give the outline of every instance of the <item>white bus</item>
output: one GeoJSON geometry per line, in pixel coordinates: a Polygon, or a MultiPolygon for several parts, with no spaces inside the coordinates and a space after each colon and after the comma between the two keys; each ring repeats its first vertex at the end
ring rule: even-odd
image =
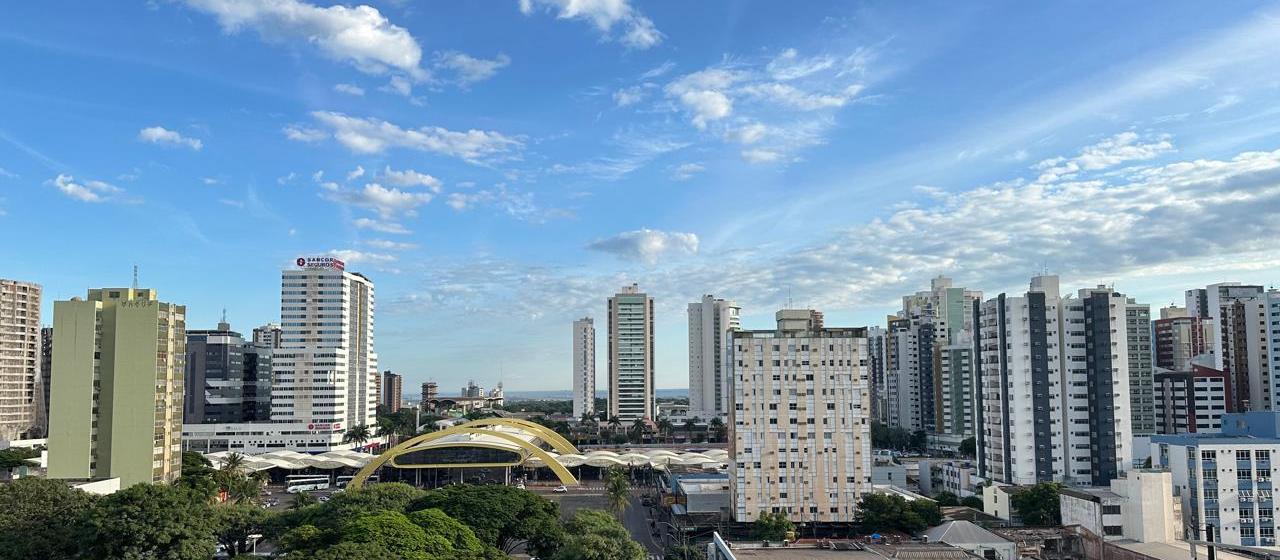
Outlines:
{"type": "MultiPolygon", "coordinates": [[[[352,475],[345,475],[336,477],[336,486],[339,488],[345,488],[355,476],[352,475]]],[[[377,474],[372,474],[366,481],[366,483],[377,483],[379,478],[377,474]]]]}
{"type": "Polygon", "coordinates": [[[287,485],[285,490],[289,493],[296,493],[317,490],[329,489],[331,483],[328,476],[306,475],[290,475],[286,477],[287,485]]]}

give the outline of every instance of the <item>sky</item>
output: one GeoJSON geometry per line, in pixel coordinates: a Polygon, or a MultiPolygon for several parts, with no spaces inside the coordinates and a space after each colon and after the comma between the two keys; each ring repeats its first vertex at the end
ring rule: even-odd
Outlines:
{"type": "Polygon", "coordinates": [[[1033,273],[1057,273],[1066,292],[1104,282],[1155,307],[1182,300],[1183,290],[1220,281],[1275,282],[1280,259],[1280,7],[1270,3],[958,2],[640,2],[625,0],[495,0],[486,2],[157,0],[107,3],[19,2],[0,7],[0,274],[45,285],[45,323],[55,301],[81,295],[90,287],[128,286],[136,264],[141,284],[188,308],[188,328],[212,328],[222,313],[242,332],[279,317],[279,273],[301,255],[335,255],[376,282],[376,346],[382,367],[403,373],[409,386],[434,378],[448,392],[470,380],[529,391],[569,388],[572,319],[597,318],[599,385],[605,386],[605,298],[633,281],[657,299],[657,386],[687,387],[687,305],[707,293],[739,302],[747,328],[770,328],[774,311],[787,305],[822,309],[833,326],[875,325],[940,273],[987,294],[1023,291],[1033,273]]]}

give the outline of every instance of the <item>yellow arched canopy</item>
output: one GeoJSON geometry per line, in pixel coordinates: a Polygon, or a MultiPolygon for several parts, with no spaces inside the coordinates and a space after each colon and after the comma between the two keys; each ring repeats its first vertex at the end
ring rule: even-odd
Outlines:
{"type": "MultiPolygon", "coordinates": [[[[359,471],[347,485],[352,488],[358,488],[373,474],[388,461],[400,455],[415,451],[414,447],[453,435],[468,434],[492,436],[514,444],[540,460],[557,475],[562,484],[569,486],[579,485],[577,479],[553,456],[531,442],[513,435],[475,425],[475,421],[469,423],[414,437],[386,451],[374,458],[359,471]]],[[[517,424],[497,423],[488,423],[488,425],[502,425],[530,432],[542,436],[540,432],[547,428],[534,424],[542,430],[537,430],[517,424]]],[[[576,454],[576,449],[565,440],[564,444],[576,454]]],[[[471,446],[476,446],[478,442],[467,442],[471,446]]],[[[551,444],[558,449],[559,445],[551,444]]],[[[556,434],[557,439],[563,440],[556,434]]]]}
{"type": "Polygon", "coordinates": [[[478,427],[494,425],[511,427],[527,432],[532,432],[561,454],[578,454],[579,452],[574,445],[552,429],[537,423],[520,419],[495,417],[476,420],[462,424],[461,427],[478,427]]]}

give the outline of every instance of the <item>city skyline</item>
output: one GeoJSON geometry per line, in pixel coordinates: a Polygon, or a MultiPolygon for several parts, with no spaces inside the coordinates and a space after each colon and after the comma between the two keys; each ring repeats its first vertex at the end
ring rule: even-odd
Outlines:
{"type": "Polygon", "coordinates": [[[303,24],[265,8],[232,13],[228,1],[78,7],[83,17],[63,18],[39,4],[17,5],[0,25],[1,71],[16,77],[0,94],[0,232],[33,234],[6,254],[6,276],[44,286],[42,324],[52,324],[52,303],[103,285],[127,286],[135,263],[143,284],[188,307],[192,329],[213,329],[223,309],[242,332],[278,318],[280,272],[301,255],[335,255],[378,282],[378,361],[414,386],[429,378],[452,388],[470,379],[518,390],[563,389],[573,360],[563,332],[578,316],[604,317],[606,295],[634,281],[655,299],[657,388],[688,385],[686,304],[709,292],[741,304],[743,329],[770,328],[775,310],[790,306],[822,309],[834,326],[879,325],[898,300],[940,274],[988,294],[1022,292],[1026,277],[1047,268],[1066,286],[1110,285],[1154,309],[1182,301],[1183,290],[1223,281],[1270,286],[1280,268],[1266,241],[1280,235],[1280,113],[1272,107],[1280,61],[1280,18],[1266,5],[1172,6],[1158,22],[1134,6],[1004,6],[999,19],[977,6],[705,5],[673,7],[628,4],[619,13],[570,12],[554,3],[425,7],[376,2],[378,21],[355,18],[324,3],[282,2],[303,24]],[[353,46],[319,29],[370,31],[373,43],[353,46]],[[129,39],[101,32],[114,24],[139,30],[129,39]],[[58,80],[47,79],[49,66],[66,69],[58,80]],[[504,352],[477,352],[496,341],[504,352]]]}

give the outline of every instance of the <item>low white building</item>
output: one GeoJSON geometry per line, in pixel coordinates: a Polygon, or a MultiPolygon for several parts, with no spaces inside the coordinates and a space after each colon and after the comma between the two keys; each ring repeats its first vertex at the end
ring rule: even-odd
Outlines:
{"type": "Polygon", "coordinates": [[[981,493],[981,486],[988,481],[977,474],[977,465],[970,461],[949,461],[934,466],[939,470],[941,481],[941,491],[950,492],[960,498],[975,496],[981,493]]]}
{"type": "Polygon", "coordinates": [[[312,424],[274,423],[257,423],[211,424],[182,424],[182,449],[206,454],[224,451],[232,451],[247,454],[259,454],[275,451],[288,450],[309,453],[322,453],[326,451],[365,448],[385,443],[385,438],[374,437],[362,444],[341,443],[342,433],[334,434],[328,426],[319,427],[312,424]]]}
{"type": "Polygon", "coordinates": [[[1062,525],[1079,525],[1107,539],[1120,539],[1123,534],[1123,522],[1122,515],[1124,498],[1106,488],[1064,488],[1059,495],[1062,525]]]}
{"type": "Polygon", "coordinates": [[[1125,539],[1140,542],[1171,542],[1177,537],[1178,523],[1173,506],[1171,473],[1151,470],[1137,470],[1126,473],[1125,477],[1113,480],[1109,488],[1072,488],[1062,490],[1060,497],[1062,525],[1080,525],[1107,540],[1125,539]]]}

